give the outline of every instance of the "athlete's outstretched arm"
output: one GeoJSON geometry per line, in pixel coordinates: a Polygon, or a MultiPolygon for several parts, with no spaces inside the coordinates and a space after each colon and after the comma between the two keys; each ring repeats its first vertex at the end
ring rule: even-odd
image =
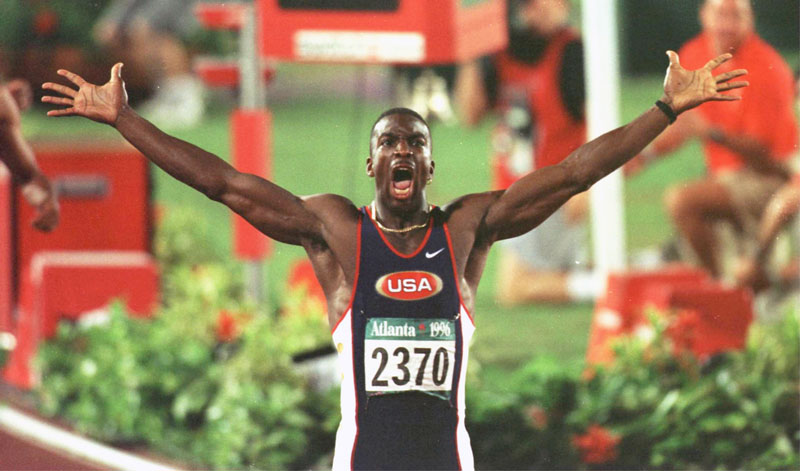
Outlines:
{"type": "MultiPolygon", "coordinates": [[[[502,239],[516,236],[531,230],[545,219],[573,195],[589,189],[591,185],[622,165],[636,155],[668,126],[669,120],[665,112],[654,106],[630,123],[607,133],[585,144],[577,149],[560,164],[540,169],[519,180],[503,192],[498,193],[496,198],[488,208],[485,219],[485,229],[495,239],[502,239]]],[[[711,60],[702,68],[695,70],[687,70],[680,66],[678,55],[672,51],[667,51],[670,62],[664,84],[664,91],[660,100],[677,115],[708,101],[724,101],[739,100],[737,96],[720,94],[725,91],[746,86],[747,82],[730,80],[745,74],[745,70],[741,69],[714,76],[712,70],[732,57],[728,53],[711,60]]]]}
{"type": "MultiPolygon", "coordinates": [[[[33,223],[34,227],[43,231],[49,231],[55,228],[59,219],[59,209],[56,196],[49,181],[40,170],[36,162],[33,151],[23,136],[21,128],[20,108],[25,107],[31,103],[21,104],[14,98],[11,90],[0,84],[0,161],[7,165],[13,177],[21,186],[22,195],[30,204],[36,208],[37,215],[33,223]]],[[[29,95],[30,87],[25,83],[29,95]]]]}
{"type": "Polygon", "coordinates": [[[64,96],[44,96],[41,101],[67,107],[49,111],[47,116],[81,116],[115,127],[120,134],[154,163],[175,178],[201,192],[211,199],[221,202],[246,219],[265,234],[279,241],[300,245],[305,240],[319,239],[323,233],[321,223],[303,200],[271,182],[256,176],[239,172],[217,156],[189,143],[168,135],[137,114],[128,106],[127,96],[121,74],[122,63],[118,63],[112,67],[110,81],[101,86],[89,83],[79,76],[66,70],[58,70],[58,74],[68,78],[77,88],[47,82],[41,87],[58,93],[64,96]]]}

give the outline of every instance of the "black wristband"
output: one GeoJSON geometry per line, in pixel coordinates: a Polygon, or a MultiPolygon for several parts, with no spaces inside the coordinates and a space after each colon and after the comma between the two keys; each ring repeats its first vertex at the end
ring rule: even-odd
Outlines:
{"type": "Polygon", "coordinates": [[[672,108],[661,100],[656,100],[655,104],[668,118],[670,124],[674,123],[677,119],[677,115],[672,108]]]}

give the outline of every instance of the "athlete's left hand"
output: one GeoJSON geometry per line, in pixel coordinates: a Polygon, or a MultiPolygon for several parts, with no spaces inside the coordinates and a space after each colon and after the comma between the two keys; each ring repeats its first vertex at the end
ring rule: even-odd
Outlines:
{"type": "Polygon", "coordinates": [[[750,84],[746,81],[730,81],[731,79],[747,74],[746,69],[739,69],[713,76],[713,69],[732,58],[731,54],[723,54],[707,62],[705,66],[696,70],[687,70],[682,67],[679,60],[678,54],[673,51],[666,51],[670,62],[664,82],[664,94],[660,100],[667,104],[678,114],[695,107],[707,101],[730,101],[741,100],[740,96],[721,93],[729,90],[746,87],[750,84]]]}
{"type": "Polygon", "coordinates": [[[99,86],[88,82],[78,75],[67,70],[61,69],[56,72],[71,81],[77,89],[59,84],[47,82],[42,85],[43,89],[54,91],[64,96],[42,96],[42,102],[67,106],[67,108],[52,110],[48,111],[47,116],[82,116],[98,122],[114,126],[122,109],[127,106],[127,95],[121,75],[122,63],[117,63],[112,67],[109,80],[106,84],[99,86]]]}

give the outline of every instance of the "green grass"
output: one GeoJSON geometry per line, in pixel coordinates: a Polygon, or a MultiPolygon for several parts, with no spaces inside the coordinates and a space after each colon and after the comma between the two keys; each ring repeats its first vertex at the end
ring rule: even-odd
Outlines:
{"type": "MultiPolygon", "coordinates": [[[[320,100],[307,99],[273,105],[273,180],[296,194],[331,192],[343,194],[359,205],[368,203],[372,196],[372,182],[364,174],[369,128],[384,104],[361,104],[337,97],[320,100]]],[[[478,294],[475,315],[478,326],[473,353],[481,363],[505,369],[518,366],[534,355],[548,353],[568,361],[580,361],[584,355],[593,306],[586,304],[560,306],[540,305],[511,309],[502,308],[493,303],[492,294],[495,281],[496,253],[490,256],[478,294]]],[[[626,222],[629,250],[658,245],[669,237],[671,229],[660,202],[666,185],[702,174],[703,164],[698,147],[688,147],[672,158],[658,163],[628,181],[625,188],[626,222]]],[[[470,131],[457,126],[433,125],[436,177],[429,191],[429,199],[436,204],[442,204],[461,194],[486,190],[489,183],[488,157],[491,122],[470,131]]],[[[227,209],[174,180],[154,166],[155,200],[168,211],[188,207],[198,208],[214,227],[212,246],[225,256],[230,253],[230,216],[227,209]]],[[[46,119],[42,109],[35,109],[24,117],[25,134],[32,140],[68,139],[80,140],[118,138],[112,129],[78,118],[46,119]]],[[[227,110],[211,110],[199,127],[175,135],[227,159],[229,143],[227,110]]],[[[660,78],[623,80],[622,117],[626,122],[650,106],[658,95],[660,78]]],[[[276,243],[267,271],[271,307],[279,304],[287,268],[294,259],[305,256],[301,248],[276,243]]]]}

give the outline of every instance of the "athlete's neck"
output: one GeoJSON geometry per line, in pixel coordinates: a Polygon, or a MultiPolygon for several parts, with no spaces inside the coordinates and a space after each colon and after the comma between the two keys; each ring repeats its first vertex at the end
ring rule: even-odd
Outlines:
{"type": "Polygon", "coordinates": [[[430,206],[425,197],[421,197],[419,204],[413,205],[413,209],[399,208],[394,208],[390,205],[384,204],[377,198],[370,205],[372,216],[381,225],[387,228],[400,230],[415,226],[422,225],[428,221],[430,214],[430,206]]]}

